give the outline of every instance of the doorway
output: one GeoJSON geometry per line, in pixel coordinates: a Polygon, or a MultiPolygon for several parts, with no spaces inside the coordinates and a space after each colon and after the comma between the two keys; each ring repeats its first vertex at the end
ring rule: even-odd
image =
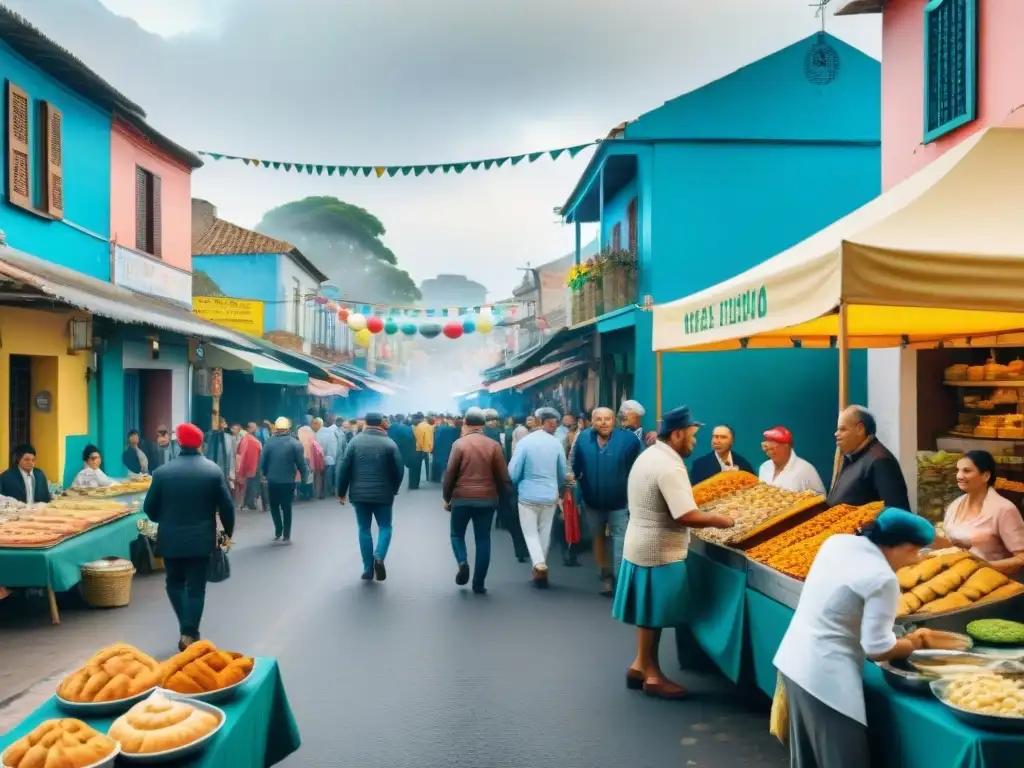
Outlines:
{"type": "Polygon", "coordinates": [[[9,384],[9,454],[13,459],[15,448],[20,445],[29,443],[31,439],[31,357],[24,355],[10,355],[9,360],[10,371],[9,384]]]}
{"type": "Polygon", "coordinates": [[[139,372],[135,370],[125,370],[124,375],[124,418],[125,432],[140,429],[141,397],[139,372]]]}

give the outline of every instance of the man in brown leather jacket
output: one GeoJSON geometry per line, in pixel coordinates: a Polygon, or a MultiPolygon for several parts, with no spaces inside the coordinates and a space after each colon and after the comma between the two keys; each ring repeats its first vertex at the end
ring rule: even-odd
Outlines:
{"type": "Polygon", "coordinates": [[[458,563],[456,583],[461,586],[470,581],[470,569],[465,538],[468,525],[472,520],[476,552],[472,588],[477,595],[487,593],[484,584],[490,563],[491,545],[490,535],[494,514],[502,498],[510,491],[510,481],[501,445],[484,434],[485,413],[479,408],[471,408],[465,413],[463,434],[452,446],[447,468],[442,479],[442,486],[445,508],[451,512],[450,533],[453,552],[458,563]]]}

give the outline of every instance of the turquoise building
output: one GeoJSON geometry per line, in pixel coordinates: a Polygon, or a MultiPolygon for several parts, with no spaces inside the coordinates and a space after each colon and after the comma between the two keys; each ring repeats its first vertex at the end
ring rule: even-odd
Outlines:
{"type": "MultiPolygon", "coordinates": [[[[798,242],[875,197],[881,190],[880,137],[880,63],[829,34],[817,33],[661,106],[618,128],[598,148],[561,212],[565,221],[577,226],[577,248],[582,224],[599,224],[602,249],[622,243],[638,255],[638,304],[668,302],[709,287],[751,267],[798,242]]],[[[762,431],[778,423],[788,426],[796,437],[796,451],[816,465],[823,477],[831,477],[836,412],[837,352],[831,351],[744,351],[663,355],[662,403],[665,410],[687,403],[706,424],[730,424],[737,434],[736,450],[756,464],[764,459],[759,447],[762,431]]],[[[600,338],[600,371],[629,372],[632,383],[626,393],[647,407],[646,428],[655,428],[656,378],[650,311],[631,307],[600,316],[593,325],[600,338]]],[[[866,359],[862,351],[851,354],[851,399],[858,403],[866,398],[866,359]]],[[[706,435],[697,446],[700,454],[711,450],[706,435]]]]}

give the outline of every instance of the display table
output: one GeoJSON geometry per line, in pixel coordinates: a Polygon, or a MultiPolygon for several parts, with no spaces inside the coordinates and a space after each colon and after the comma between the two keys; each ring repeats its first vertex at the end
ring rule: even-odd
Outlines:
{"type": "Polygon", "coordinates": [[[105,557],[120,557],[131,560],[131,545],[139,535],[136,521],[146,518],[142,512],[136,512],[71,538],[52,547],[41,549],[13,548],[0,548],[0,585],[7,587],[34,587],[47,589],[52,622],[59,625],[55,593],[67,591],[79,583],[81,576],[80,568],[87,563],[105,557]]]}
{"type": "MultiPolygon", "coordinates": [[[[879,669],[873,663],[866,663],[864,673],[864,685],[874,765],[895,768],[995,768],[1019,764],[1024,751],[1024,735],[1011,735],[979,730],[959,720],[934,698],[897,691],[887,684],[879,669]]],[[[746,590],[747,625],[755,676],[759,688],[770,696],[774,694],[777,676],[772,661],[793,614],[791,609],[751,589],[746,590]]]]}
{"type": "MultiPolygon", "coordinates": [[[[298,729],[289,705],[276,658],[257,658],[253,672],[232,699],[217,705],[226,713],[227,721],[208,747],[197,757],[172,764],[176,766],[193,766],[197,768],[263,768],[277,764],[299,749],[301,743],[298,729]]],[[[51,698],[14,729],[0,738],[0,751],[45,720],[72,716],[57,708],[55,698],[51,698]]],[[[115,717],[87,718],[87,724],[105,734],[115,717]]]]}
{"type": "Polygon", "coordinates": [[[689,628],[698,644],[728,679],[735,683],[739,681],[742,669],[745,622],[744,602],[746,587],[746,573],[716,560],[692,548],[687,557],[688,588],[692,596],[689,605],[689,628]]]}

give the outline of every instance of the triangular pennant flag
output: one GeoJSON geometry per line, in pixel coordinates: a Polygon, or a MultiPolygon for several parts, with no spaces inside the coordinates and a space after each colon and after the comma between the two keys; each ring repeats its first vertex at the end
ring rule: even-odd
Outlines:
{"type": "Polygon", "coordinates": [[[374,167],[374,171],[377,177],[377,178],[381,178],[385,174],[386,168],[382,166],[374,167]]]}
{"type": "Polygon", "coordinates": [[[223,154],[215,153],[202,153],[204,154],[214,159],[214,160],[218,160],[223,159],[224,155],[223,154]]]}
{"type": "Polygon", "coordinates": [[[243,162],[245,165],[249,165],[251,161],[249,160],[251,159],[243,158],[243,162]]]}
{"type": "Polygon", "coordinates": [[[388,166],[387,171],[389,177],[393,177],[399,172],[400,168],[399,166],[388,166]]]}
{"type": "Polygon", "coordinates": [[[328,174],[328,176],[332,176],[335,172],[337,170],[337,166],[330,165],[326,167],[328,174]]]}
{"type": "Polygon", "coordinates": [[[279,170],[281,166],[281,162],[277,161],[273,161],[275,162],[272,162],[272,166],[275,170],[279,170]]]}
{"type": "Polygon", "coordinates": [[[495,163],[496,161],[493,159],[488,159],[483,162],[483,166],[485,170],[489,170],[495,163]]]}
{"type": "Polygon", "coordinates": [[[521,162],[524,159],[525,155],[517,155],[519,156],[514,156],[510,158],[511,166],[515,166],[521,162]]]}
{"type": "Polygon", "coordinates": [[[316,165],[315,167],[317,175],[322,175],[324,170],[325,166],[321,165],[316,165]]]}
{"type": "Polygon", "coordinates": [[[363,305],[361,308],[361,313],[365,315],[370,314],[371,310],[371,309],[370,305],[363,305]]]}
{"type": "Polygon", "coordinates": [[[548,154],[552,160],[557,160],[560,155],[565,151],[563,147],[563,149],[559,149],[551,150],[548,154]]]}
{"type": "Polygon", "coordinates": [[[449,310],[447,309],[442,309],[442,316],[444,317],[448,317],[449,313],[449,310]]]}
{"type": "Polygon", "coordinates": [[[260,167],[261,161],[257,159],[253,159],[252,162],[253,163],[255,167],[260,167]]]}
{"type": "Polygon", "coordinates": [[[450,172],[452,170],[453,166],[450,164],[444,164],[442,167],[444,173],[446,174],[450,172]]]}
{"type": "Polygon", "coordinates": [[[457,174],[461,174],[466,168],[468,164],[466,163],[457,163],[452,166],[457,174]]]}
{"type": "Polygon", "coordinates": [[[311,164],[306,164],[304,167],[307,174],[312,175],[312,174],[314,170],[314,166],[311,164]]]}
{"type": "Polygon", "coordinates": [[[291,171],[292,169],[292,163],[284,162],[282,164],[285,171],[291,171]]]}
{"type": "Polygon", "coordinates": [[[568,152],[570,157],[574,158],[583,150],[592,145],[588,143],[568,148],[568,152]]]}
{"type": "Polygon", "coordinates": [[[401,167],[402,176],[408,176],[411,171],[412,171],[412,167],[410,166],[405,166],[401,167]]]}
{"type": "Polygon", "coordinates": [[[533,152],[528,155],[528,160],[530,163],[534,162],[543,156],[544,152],[533,152]]]}
{"type": "Polygon", "coordinates": [[[337,166],[337,170],[339,174],[339,176],[344,176],[348,173],[349,169],[348,167],[344,166],[337,166]]]}
{"type": "Polygon", "coordinates": [[[426,166],[418,165],[420,166],[414,166],[413,169],[414,176],[418,177],[426,170],[426,166]]]}
{"type": "Polygon", "coordinates": [[[510,158],[508,157],[502,157],[504,158],[499,158],[495,160],[497,167],[502,167],[506,162],[510,160],[510,158]]]}
{"type": "Polygon", "coordinates": [[[474,161],[468,164],[472,170],[477,170],[481,167],[482,161],[474,161]]]}
{"type": "Polygon", "coordinates": [[[372,171],[373,171],[373,167],[369,166],[364,166],[363,165],[362,170],[364,177],[369,177],[372,171]]]}
{"type": "Polygon", "coordinates": [[[429,165],[426,167],[429,174],[433,174],[440,167],[437,165],[429,165]]]}

